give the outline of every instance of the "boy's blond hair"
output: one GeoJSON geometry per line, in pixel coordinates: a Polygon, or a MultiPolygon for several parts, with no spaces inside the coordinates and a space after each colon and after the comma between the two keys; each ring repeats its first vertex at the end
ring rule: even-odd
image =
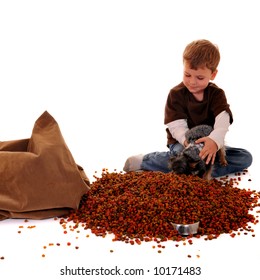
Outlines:
{"type": "Polygon", "coordinates": [[[183,53],[183,61],[185,61],[189,63],[191,69],[193,69],[197,70],[197,68],[202,67],[206,67],[212,71],[213,72],[217,69],[220,59],[220,53],[218,47],[209,41],[204,39],[200,39],[202,40],[196,40],[188,44],[185,49],[183,53]]]}

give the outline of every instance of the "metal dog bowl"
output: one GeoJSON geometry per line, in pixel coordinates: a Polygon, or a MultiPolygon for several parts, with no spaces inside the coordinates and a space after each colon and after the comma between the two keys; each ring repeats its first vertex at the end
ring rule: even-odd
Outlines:
{"type": "Polygon", "coordinates": [[[191,224],[180,224],[172,223],[171,221],[171,223],[176,230],[177,230],[180,235],[185,235],[196,234],[198,230],[199,226],[199,222],[198,222],[191,224]]]}

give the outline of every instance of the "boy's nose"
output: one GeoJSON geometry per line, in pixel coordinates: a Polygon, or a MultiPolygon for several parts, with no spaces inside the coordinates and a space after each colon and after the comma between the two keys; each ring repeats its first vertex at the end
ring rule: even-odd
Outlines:
{"type": "Polygon", "coordinates": [[[194,85],[192,86],[196,85],[196,80],[194,79],[190,79],[190,85],[194,85]]]}

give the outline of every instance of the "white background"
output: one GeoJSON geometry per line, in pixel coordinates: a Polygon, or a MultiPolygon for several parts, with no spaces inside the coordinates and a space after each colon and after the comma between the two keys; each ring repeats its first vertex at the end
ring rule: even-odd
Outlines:
{"type": "MultiPolygon", "coordinates": [[[[252,181],[249,187],[260,191],[258,173],[259,154],[257,133],[259,108],[258,101],[260,56],[258,1],[213,1],[207,0],[165,1],[135,1],[98,0],[92,1],[4,1],[0,0],[0,141],[30,137],[35,120],[46,110],[56,119],[76,162],[82,166],[91,180],[94,172],[104,168],[122,170],[126,158],[131,155],[166,149],[166,136],[163,122],[165,101],[170,89],[182,80],[182,51],[190,41],[203,38],[208,39],[219,46],[221,57],[218,74],[214,82],[224,89],[234,115],[234,122],[227,136],[227,144],[249,149],[255,159],[249,170],[252,181]]],[[[152,245],[134,246],[111,243],[110,239],[85,238],[85,232],[77,239],[80,249],[62,248],[51,248],[45,259],[41,258],[42,246],[57,240],[66,241],[60,226],[51,220],[41,221],[30,221],[36,228],[17,234],[18,228],[24,222],[15,220],[0,222],[0,257],[5,255],[5,260],[0,262],[0,274],[11,280],[16,275],[31,275],[40,279],[65,279],[59,275],[59,270],[66,265],[71,267],[82,266],[93,268],[100,266],[113,266],[117,265],[152,269],[155,265],[174,266],[202,266],[204,274],[196,279],[218,279],[227,275],[235,279],[244,279],[257,273],[256,265],[260,259],[260,239],[247,236],[233,239],[225,237],[209,242],[197,241],[192,248],[183,246],[177,250],[169,244],[161,255],[151,249],[152,245]],[[195,256],[200,251],[201,258],[186,258],[189,252],[195,256]],[[112,255],[110,249],[115,251],[112,255]]],[[[107,279],[107,276],[97,276],[92,279],[107,279]]],[[[241,185],[247,188],[248,182],[246,178],[241,185]]],[[[153,278],[150,274],[139,279],[153,278]]],[[[132,279],[128,276],[119,279],[132,279]]],[[[256,229],[259,233],[259,224],[256,229]]]]}

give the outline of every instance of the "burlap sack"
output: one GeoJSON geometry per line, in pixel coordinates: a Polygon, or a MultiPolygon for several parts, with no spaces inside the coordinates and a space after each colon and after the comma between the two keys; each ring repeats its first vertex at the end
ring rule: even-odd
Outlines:
{"type": "Polygon", "coordinates": [[[23,218],[40,219],[63,215],[67,213],[71,209],[77,209],[82,195],[89,190],[89,181],[82,168],[76,164],[64,140],[58,125],[54,118],[46,111],[38,119],[35,123],[30,139],[25,139],[0,142],[0,220],[8,218],[23,218]]]}

